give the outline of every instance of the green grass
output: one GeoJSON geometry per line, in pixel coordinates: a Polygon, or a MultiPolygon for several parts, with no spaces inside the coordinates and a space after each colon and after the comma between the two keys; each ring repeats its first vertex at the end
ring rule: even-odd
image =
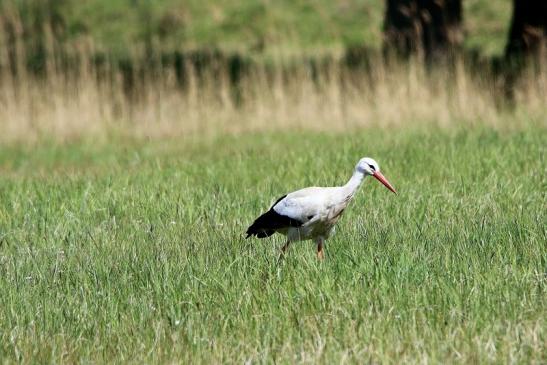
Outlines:
{"type": "Polygon", "coordinates": [[[537,128],[502,133],[487,129],[465,131],[369,130],[351,134],[261,134],[199,142],[172,140],[141,142],[119,140],[61,145],[45,143],[34,146],[5,146],[0,149],[0,358],[5,362],[41,363],[78,362],[268,362],[377,362],[546,363],[546,220],[545,129],[537,128]],[[348,179],[357,160],[364,155],[375,157],[400,194],[396,197],[375,181],[367,180],[326,246],[326,261],[317,263],[311,242],[295,244],[282,264],[275,263],[282,239],[244,240],[242,234],[248,224],[281,194],[304,186],[341,184],[348,179]]]}
{"type": "Polygon", "coordinates": [[[506,0],[485,2],[482,0],[463,0],[464,22],[466,31],[464,43],[464,47],[477,50],[486,55],[502,55],[507,41],[510,27],[512,12],[512,1],[506,0]]]}

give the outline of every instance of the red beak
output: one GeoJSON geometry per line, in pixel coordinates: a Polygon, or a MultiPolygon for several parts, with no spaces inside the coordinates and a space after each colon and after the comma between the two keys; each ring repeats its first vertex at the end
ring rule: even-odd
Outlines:
{"type": "Polygon", "coordinates": [[[375,172],[372,176],[376,178],[379,181],[391,191],[396,194],[397,194],[396,190],[393,187],[382,174],[378,171],[379,172],[375,172]]]}

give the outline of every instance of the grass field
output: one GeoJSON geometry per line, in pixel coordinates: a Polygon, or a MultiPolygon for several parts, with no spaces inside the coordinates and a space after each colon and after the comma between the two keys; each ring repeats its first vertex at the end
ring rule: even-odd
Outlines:
{"type": "Polygon", "coordinates": [[[200,141],[113,139],[107,142],[88,139],[68,143],[4,144],[0,151],[0,357],[4,363],[133,362],[137,363],[302,362],[310,363],[369,362],[546,363],[546,212],[545,129],[538,125],[502,131],[489,128],[375,128],[337,134],[268,132],[200,141]],[[249,223],[281,194],[303,186],[344,184],[358,159],[364,155],[374,157],[400,193],[396,197],[375,181],[366,181],[326,248],[326,261],[317,263],[312,243],[295,244],[283,264],[276,263],[281,239],[244,240],[242,234],[249,223]]]}

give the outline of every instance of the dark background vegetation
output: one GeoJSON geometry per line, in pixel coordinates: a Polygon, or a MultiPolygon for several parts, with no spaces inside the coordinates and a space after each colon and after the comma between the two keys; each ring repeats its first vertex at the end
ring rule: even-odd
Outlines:
{"type": "Polygon", "coordinates": [[[39,75],[47,72],[48,58],[56,58],[56,66],[69,69],[81,57],[89,57],[100,67],[106,64],[121,69],[130,85],[136,68],[174,67],[182,84],[184,80],[184,63],[190,63],[198,70],[222,63],[228,65],[232,81],[236,81],[247,65],[289,60],[316,65],[342,55],[342,61],[354,65],[366,65],[370,57],[380,51],[406,58],[414,56],[434,64],[444,62],[447,57],[462,56],[482,65],[505,69],[516,60],[544,57],[547,27],[547,2],[531,0],[497,1],[426,0],[306,1],[176,1],[172,0],[152,1],[136,0],[114,1],[95,0],[83,2],[72,0],[24,1],[4,0],[0,6],[0,26],[8,55],[0,66],[16,73],[23,57],[25,67],[39,75]]]}

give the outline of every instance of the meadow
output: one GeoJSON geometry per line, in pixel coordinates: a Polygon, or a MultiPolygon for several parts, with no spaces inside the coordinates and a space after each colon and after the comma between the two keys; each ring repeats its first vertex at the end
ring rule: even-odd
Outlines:
{"type": "Polygon", "coordinates": [[[530,126],[503,132],[490,127],[460,128],[369,128],[351,133],[269,132],[182,142],[178,139],[137,140],[115,137],[109,141],[46,142],[30,145],[13,144],[0,150],[0,357],[3,363],[142,362],[154,363],[251,362],[313,363],[366,362],[545,363],[546,227],[545,128],[530,126]],[[245,227],[281,194],[303,186],[341,184],[348,179],[357,160],[364,155],[375,157],[400,194],[395,196],[373,180],[366,182],[326,247],[326,260],[318,263],[312,242],[294,244],[284,262],[276,262],[283,239],[244,240],[245,227]]]}

